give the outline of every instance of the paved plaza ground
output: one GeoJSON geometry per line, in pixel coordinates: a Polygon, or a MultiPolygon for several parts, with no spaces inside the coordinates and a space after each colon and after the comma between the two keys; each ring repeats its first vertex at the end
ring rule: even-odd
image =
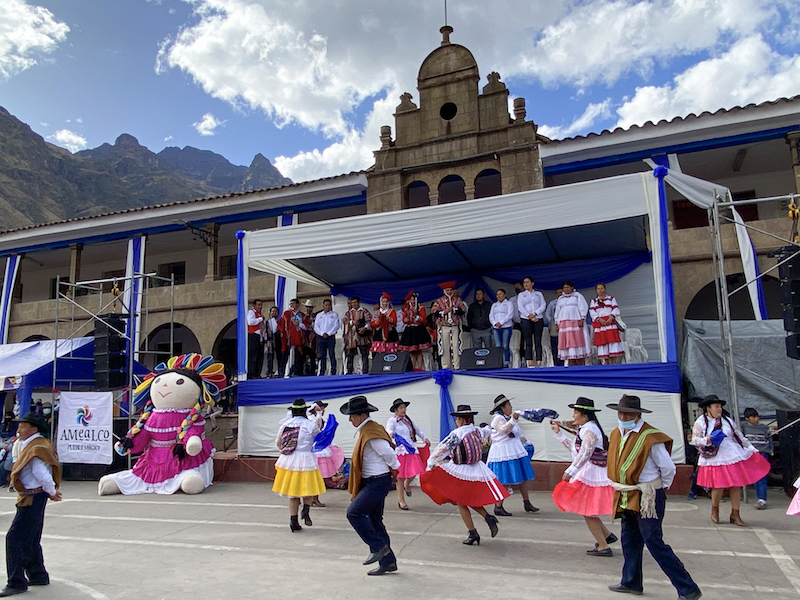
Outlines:
{"type": "MultiPolygon", "coordinates": [[[[614,558],[594,558],[584,554],[593,542],[582,518],[560,513],[547,493],[533,494],[532,502],[542,510],[534,515],[524,514],[518,494],[505,502],[514,517],[500,519],[500,534],[492,540],[484,523],[475,521],[482,538],[480,547],[460,544],[466,533],[455,506],[438,507],[415,487],[408,512],[399,511],[393,491],[387,500],[386,522],[398,560],[399,572],[381,577],[368,577],[362,563],[369,551],[345,521],[348,493],[334,490],[322,496],[328,507],[311,511],[315,526],[291,534],[285,500],[273,494],[266,483],[218,483],[201,495],[98,497],[94,482],[64,482],[62,503],[49,503],[43,541],[46,563],[53,582],[49,587],[31,588],[24,598],[71,600],[194,600],[304,598],[319,600],[436,599],[550,598],[555,599],[626,598],[608,591],[606,586],[619,582],[622,560],[620,544],[614,544],[614,558]]],[[[770,489],[770,509],[756,512],[753,503],[743,507],[742,516],[751,527],[741,528],[728,524],[712,525],[708,517],[710,501],[671,497],[665,522],[665,540],[672,545],[709,600],[763,598],[778,600],[800,598],[800,519],[784,516],[789,501],[779,489],[770,489]]],[[[678,595],[646,552],[645,567],[645,598],[672,599],[678,595]]],[[[13,516],[15,496],[3,490],[0,499],[0,526],[5,532],[13,516]]],[[[727,518],[729,504],[722,504],[721,515],[727,518]]],[[[611,529],[619,533],[618,522],[611,529]]]]}

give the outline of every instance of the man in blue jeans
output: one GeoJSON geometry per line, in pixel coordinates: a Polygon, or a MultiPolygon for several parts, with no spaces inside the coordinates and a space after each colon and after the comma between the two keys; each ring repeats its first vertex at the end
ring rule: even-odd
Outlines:
{"type": "MultiPolygon", "coordinates": [[[[744,415],[745,421],[742,425],[742,431],[751,443],[762,455],[768,462],[773,449],[773,441],[770,435],[769,427],[765,424],[759,424],[759,413],[753,407],[749,407],[744,410],[744,415]]],[[[767,508],[767,475],[753,485],[754,486],[758,500],[756,504],[756,509],[763,510],[767,508]]]]}
{"type": "Polygon", "coordinates": [[[378,562],[378,567],[367,573],[372,576],[380,576],[397,571],[396,557],[391,549],[389,536],[383,523],[385,499],[390,490],[392,481],[400,466],[391,438],[382,425],[371,419],[370,413],[379,409],[369,404],[365,396],[356,396],[340,407],[341,414],[348,415],[352,425],[357,428],[358,436],[352,457],[348,489],[353,499],[346,513],[349,522],[364,542],[369,546],[370,553],[363,565],[369,565],[378,562]]]}

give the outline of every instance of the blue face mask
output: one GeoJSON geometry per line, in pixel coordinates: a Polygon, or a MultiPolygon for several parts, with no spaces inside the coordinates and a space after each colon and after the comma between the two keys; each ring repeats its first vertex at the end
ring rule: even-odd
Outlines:
{"type": "Polygon", "coordinates": [[[623,421],[618,419],[618,424],[621,429],[626,430],[631,430],[635,428],[636,424],[636,420],[627,421],[623,421]]]}

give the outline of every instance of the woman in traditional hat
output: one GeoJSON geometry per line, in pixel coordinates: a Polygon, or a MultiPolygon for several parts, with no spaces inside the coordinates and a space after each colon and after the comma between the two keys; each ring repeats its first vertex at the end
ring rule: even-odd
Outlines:
{"type": "Polygon", "coordinates": [[[314,439],[320,432],[319,424],[306,418],[308,407],[303,398],[297,398],[289,408],[290,414],[281,421],[277,437],[277,446],[281,454],[275,464],[276,472],[273,491],[289,499],[290,527],[292,532],[303,530],[298,521],[299,501],[303,499],[302,517],[306,526],[312,526],[310,511],[312,499],[326,491],[317,461],[312,450],[314,439]]]}
{"type": "MultiPolygon", "coordinates": [[[[328,404],[318,399],[310,405],[307,412],[308,419],[314,422],[320,430],[320,434],[315,439],[312,448],[315,457],[323,480],[332,477],[337,473],[344,461],[344,454],[341,448],[331,442],[338,427],[338,423],[333,415],[325,417],[325,410],[328,404]]],[[[314,496],[311,507],[325,507],[325,504],[320,501],[318,496],[314,496]]]]}
{"type": "Polygon", "coordinates": [[[499,482],[494,474],[481,460],[483,442],[489,435],[488,428],[477,428],[474,423],[474,415],[479,414],[468,405],[459,405],[456,411],[450,414],[455,417],[456,427],[432,452],[428,462],[428,470],[420,476],[421,489],[435,502],[440,505],[450,503],[458,506],[462,519],[468,530],[470,536],[461,542],[466,545],[480,544],[480,537],[474,525],[470,509],[474,510],[484,518],[494,538],[498,532],[498,522],[496,517],[487,513],[483,507],[501,501],[509,495],[504,486],[499,482]]]}
{"type": "Polygon", "coordinates": [[[574,410],[572,422],[578,429],[572,432],[564,426],[564,430],[575,434],[575,440],[572,444],[556,421],[551,421],[551,428],[559,441],[571,451],[572,462],[553,491],[553,501],[562,512],[570,512],[583,515],[590,531],[596,540],[595,547],[586,553],[592,556],[611,557],[613,553],[609,545],[619,539],[607,529],[599,517],[612,514],[613,508],[614,489],[607,475],[607,458],[608,440],[596,417],[598,410],[591,399],[579,397],[575,403],[567,405],[574,410]]]}
{"type": "Polygon", "coordinates": [[[395,451],[401,465],[397,477],[397,484],[396,488],[399,508],[403,510],[409,510],[404,498],[404,492],[409,498],[412,494],[410,484],[414,477],[424,472],[425,468],[416,445],[417,441],[424,442],[426,446],[430,446],[430,441],[425,434],[406,414],[407,408],[410,402],[397,398],[390,407],[390,411],[396,414],[387,420],[386,431],[393,437],[395,444],[395,451]]]}
{"type": "Polygon", "coordinates": [[[373,332],[371,352],[395,352],[398,348],[399,338],[397,329],[398,319],[398,314],[391,304],[392,296],[383,291],[378,305],[376,306],[372,316],[371,327],[373,332]]]}
{"type": "Polygon", "coordinates": [[[712,501],[711,520],[715,523],[719,523],[719,506],[724,490],[728,487],[732,511],[730,517],[730,522],[742,527],[746,526],[739,515],[741,487],[754,483],[768,474],[771,467],[745,436],[723,408],[726,403],[715,395],[708,395],[698,405],[705,412],[694,423],[691,443],[699,449],[697,484],[710,489],[712,501]]]}
{"type": "MultiPolygon", "coordinates": [[[[491,412],[494,416],[491,422],[491,444],[488,455],[487,462],[489,468],[504,486],[518,487],[521,493],[525,511],[533,513],[539,510],[530,503],[527,482],[533,480],[535,475],[525,446],[527,441],[524,437],[518,420],[520,414],[514,413],[509,399],[502,394],[495,398],[493,408],[491,412]]],[[[495,516],[513,516],[510,512],[506,511],[501,500],[495,504],[494,512],[495,516]]]]}
{"type": "Polygon", "coordinates": [[[402,333],[398,348],[403,351],[410,352],[413,369],[418,372],[424,370],[422,351],[432,347],[431,337],[427,330],[426,323],[426,312],[424,307],[418,305],[418,295],[412,290],[407,294],[402,315],[402,321],[406,326],[402,333]]]}

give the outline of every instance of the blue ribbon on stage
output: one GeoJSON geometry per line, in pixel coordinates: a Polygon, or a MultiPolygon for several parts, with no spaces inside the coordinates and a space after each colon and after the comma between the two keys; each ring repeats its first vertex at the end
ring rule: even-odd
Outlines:
{"type": "Polygon", "coordinates": [[[338,427],[338,423],[334,415],[329,414],[325,426],[321,432],[315,437],[312,449],[313,452],[320,452],[332,444],[335,436],[335,433],[338,427]]]}
{"type": "MultiPolygon", "coordinates": [[[[238,384],[238,406],[256,406],[290,404],[294,398],[301,397],[309,401],[365,394],[427,379],[432,377],[440,387],[440,433],[445,437],[455,426],[454,419],[449,415],[453,408],[448,386],[452,383],[454,372],[446,369],[432,372],[413,372],[396,375],[350,375],[243,381],[238,384]]],[[[681,393],[681,376],[678,364],[674,363],[654,363],[557,367],[530,369],[503,369],[479,371],[457,371],[458,375],[592,387],[615,388],[670,393],[681,393]]]]}
{"type": "Polygon", "coordinates": [[[444,369],[433,372],[434,381],[440,386],[440,439],[443,440],[456,426],[454,417],[450,414],[454,410],[448,388],[453,379],[453,371],[449,369],[444,369]]]}

